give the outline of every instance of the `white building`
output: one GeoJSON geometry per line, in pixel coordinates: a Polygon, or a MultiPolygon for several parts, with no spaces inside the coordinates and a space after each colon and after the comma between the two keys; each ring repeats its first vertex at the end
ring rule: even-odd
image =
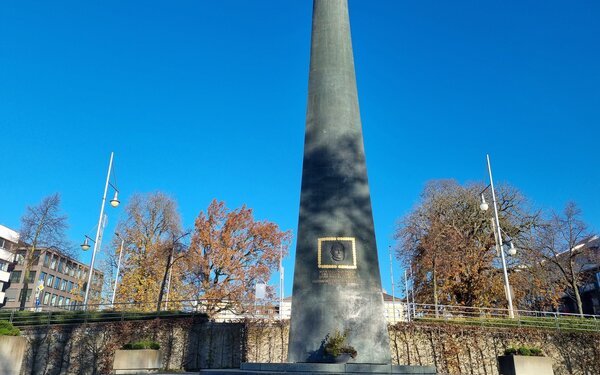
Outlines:
{"type": "Polygon", "coordinates": [[[9,265],[14,262],[15,252],[19,239],[19,234],[15,231],[0,224],[0,306],[3,306],[5,302],[5,288],[6,290],[5,282],[6,284],[10,278],[9,265]]]}
{"type": "MultiPolygon", "coordinates": [[[[236,321],[246,318],[257,318],[271,320],[281,319],[285,320],[289,320],[291,316],[292,304],[292,297],[287,297],[283,299],[281,307],[281,314],[279,314],[279,306],[273,306],[269,308],[262,307],[257,309],[258,313],[254,314],[249,313],[243,314],[238,314],[229,310],[223,311],[212,318],[217,322],[236,321]]],[[[399,297],[394,298],[386,293],[382,292],[384,303],[384,315],[388,323],[393,324],[401,321],[405,321],[406,311],[406,304],[399,297]]]]}

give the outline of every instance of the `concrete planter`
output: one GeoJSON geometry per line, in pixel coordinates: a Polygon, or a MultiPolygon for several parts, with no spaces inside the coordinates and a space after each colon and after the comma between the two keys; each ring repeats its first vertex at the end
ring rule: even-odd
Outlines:
{"type": "Polygon", "coordinates": [[[113,369],[116,374],[130,374],[149,373],[156,372],[162,368],[162,350],[144,349],[138,350],[116,350],[113,363],[113,369]]]}
{"type": "Polygon", "coordinates": [[[547,357],[529,356],[508,355],[506,356],[498,356],[498,367],[500,375],[553,375],[552,358],[547,357]]]}
{"type": "Polygon", "coordinates": [[[27,339],[20,336],[0,336],[0,374],[7,375],[19,375],[20,373],[27,345],[27,339]]]}

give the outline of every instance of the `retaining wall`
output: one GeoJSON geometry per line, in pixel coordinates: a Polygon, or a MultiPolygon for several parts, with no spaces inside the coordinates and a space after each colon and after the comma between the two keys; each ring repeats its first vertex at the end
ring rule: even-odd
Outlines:
{"type": "MultiPolygon", "coordinates": [[[[243,362],[257,362],[276,363],[285,361],[289,328],[288,322],[267,322],[247,321],[236,323],[215,323],[200,319],[181,318],[134,322],[122,322],[68,326],[50,326],[24,330],[23,334],[28,340],[28,347],[21,375],[93,375],[110,373],[115,351],[128,342],[147,338],[159,341],[164,354],[163,364],[166,369],[184,369],[190,371],[206,368],[236,368],[243,362]]],[[[501,355],[507,346],[527,345],[541,347],[546,354],[554,359],[554,370],[556,375],[600,375],[600,334],[583,332],[577,333],[539,329],[499,329],[441,324],[403,323],[390,327],[390,346],[394,363],[408,365],[435,365],[442,374],[498,375],[496,356],[501,355]]],[[[369,348],[357,348],[359,361],[361,351],[369,348]]]]}

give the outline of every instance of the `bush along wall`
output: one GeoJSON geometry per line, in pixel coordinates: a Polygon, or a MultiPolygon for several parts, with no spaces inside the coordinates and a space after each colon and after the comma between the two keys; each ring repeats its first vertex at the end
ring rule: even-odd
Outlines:
{"type": "Polygon", "coordinates": [[[498,328],[476,327],[436,323],[400,323],[389,328],[393,362],[412,365],[435,365],[441,373],[453,374],[498,375],[496,357],[504,354],[506,349],[513,347],[521,347],[523,351],[532,347],[538,348],[547,356],[554,360],[554,374],[559,375],[579,374],[584,375],[600,375],[600,334],[592,332],[567,332],[558,330],[526,328],[513,328],[508,329],[498,328]]]}
{"type": "MultiPolygon", "coordinates": [[[[128,343],[140,340],[149,340],[157,342],[163,352],[163,367],[167,370],[181,369],[191,371],[207,368],[238,368],[241,362],[285,362],[287,356],[288,322],[244,321],[236,323],[213,323],[205,319],[179,318],[144,321],[100,323],[65,326],[49,326],[22,330],[22,335],[28,339],[29,345],[23,373],[46,375],[92,375],[110,373],[115,351],[128,343]]],[[[414,322],[397,324],[389,327],[391,353],[395,364],[416,365],[435,365],[440,373],[453,374],[498,375],[496,357],[510,347],[534,347],[542,349],[544,354],[554,359],[554,370],[556,375],[600,375],[600,334],[527,328],[514,328],[507,329],[463,326],[437,323],[414,322]]],[[[369,348],[355,348],[360,352],[369,348]]]]}

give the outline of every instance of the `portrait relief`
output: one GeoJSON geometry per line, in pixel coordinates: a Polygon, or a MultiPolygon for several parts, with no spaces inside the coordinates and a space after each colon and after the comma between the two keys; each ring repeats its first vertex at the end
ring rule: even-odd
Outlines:
{"type": "Polygon", "coordinates": [[[355,237],[324,237],[318,239],[318,268],[329,268],[333,269],[337,268],[344,269],[356,269],[356,256],[355,237]]]}

